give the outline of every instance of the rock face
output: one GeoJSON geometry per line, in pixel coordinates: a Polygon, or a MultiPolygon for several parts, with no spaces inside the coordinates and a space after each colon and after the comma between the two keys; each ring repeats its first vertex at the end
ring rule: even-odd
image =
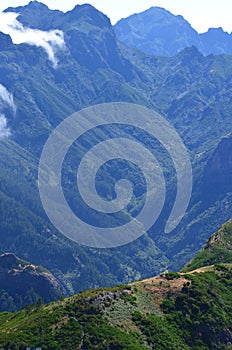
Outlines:
{"type": "Polygon", "coordinates": [[[215,151],[211,158],[210,158],[206,167],[205,173],[205,177],[207,180],[209,186],[215,191],[220,191],[221,193],[228,192],[232,190],[232,180],[231,182],[232,174],[232,134],[225,137],[219,142],[218,146],[215,151]]]}
{"type": "Polygon", "coordinates": [[[61,293],[58,283],[52,274],[42,268],[26,262],[18,258],[14,254],[8,253],[0,255],[0,310],[4,311],[8,310],[13,311],[22,307],[26,304],[29,304],[41,298],[43,302],[47,302],[57,300],[61,293]]]}
{"type": "Polygon", "coordinates": [[[13,45],[12,41],[10,36],[2,33],[0,31],[0,51],[7,50],[13,45]]]}
{"type": "Polygon", "coordinates": [[[218,145],[218,146],[213,155],[209,161],[208,166],[208,171],[210,171],[214,173],[214,174],[221,173],[221,175],[225,175],[226,177],[226,172],[231,172],[232,170],[232,134],[223,138],[218,145]]]}

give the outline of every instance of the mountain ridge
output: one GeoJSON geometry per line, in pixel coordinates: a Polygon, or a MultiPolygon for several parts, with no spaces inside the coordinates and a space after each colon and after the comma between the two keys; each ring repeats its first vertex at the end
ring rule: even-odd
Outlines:
{"type": "Polygon", "coordinates": [[[23,308],[27,304],[35,303],[40,299],[47,303],[47,302],[59,299],[61,292],[61,288],[53,275],[46,270],[40,267],[31,264],[18,258],[13,253],[5,253],[0,256],[0,311],[16,311],[23,308]]]}
{"type": "Polygon", "coordinates": [[[194,269],[202,268],[204,266],[208,266],[214,264],[232,264],[232,219],[220,227],[220,229],[212,235],[202,249],[181,271],[186,272],[190,271],[194,269]]]}
{"type": "MultiPolygon", "coordinates": [[[[89,288],[114,285],[120,282],[124,283],[158,274],[166,269],[179,270],[201,247],[208,239],[213,230],[231,217],[231,207],[227,205],[231,201],[230,187],[226,187],[223,196],[205,198],[205,190],[208,179],[204,179],[205,166],[217,147],[221,139],[231,131],[231,105],[230,101],[231,89],[232,61],[230,56],[204,56],[194,47],[187,48],[174,57],[168,58],[150,56],[129,48],[118,42],[108,20],[96,10],[76,20],[80,8],[76,8],[73,23],[67,22],[67,18],[62,18],[66,49],[58,54],[59,64],[55,70],[43,49],[25,44],[15,45],[5,48],[0,47],[0,70],[1,82],[13,96],[17,107],[16,116],[6,115],[12,135],[10,139],[1,139],[0,146],[1,179],[0,184],[0,218],[1,252],[10,251],[36,265],[43,265],[54,274],[66,291],[67,295],[89,288]],[[135,103],[155,110],[167,119],[177,130],[189,151],[193,166],[194,180],[194,193],[187,214],[179,227],[167,237],[163,231],[165,219],[175,198],[175,191],[169,186],[169,196],[161,218],[153,228],[144,236],[127,246],[112,250],[99,251],[80,246],[68,240],[52,226],[45,214],[40,201],[37,184],[37,176],[38,164],[43,145],[56,126],[68,116],[83,108],[96,104],[115,101],[135,103]],[[93,26],[95,16],[103,19],[100,26],[93,26]]],[[[71,166],[76,157],[74,146],[74,157],[68,162],[64,180],[65,193],[77,212],[79,203],[74,197],[76,186],[75,170],[71,166]]],[[[166,159],[158,148],[157,154],[168,182],[170,174],[176,169],[167,169],[166,159]]],[[[115,193],[111,173],[103,179],[109,179],[109,185],[100,183],[100,189],[115,193]]],[[[33,22],[39,17],[37,11],[31,11],[29,18],[33,22]]],[[[144,141],[149,148],[155,143],[147,137],[144,141]]],[[[129,136],[137,140],[138,135],[132,131],[129,136]]],[[[45,12],[43,19],[49,24],[50,19],[45,12]]],[[[87,138],[85,146],[92,143],[87,138]]],[[[112,137],[122,134],[120,130],[112,137]]],[[[128,173],[133,175],[133,171],[129,168],[128,173]]],[[[107,138],[112,134],[105,132],[107,138]]],[[[122,175],[126,173],[120,168],[122,175]]]]}
{"type": "MultiPolygon", "coordinates": [[[[110,288],[89,290],[54,303],[46,305],[38,304],[14,314],[10,313],[0,313],[0,345],[12,350],[17,346],[21,348],[28,346],[40,346],[44,349],[51,350],[67,348],[71,350],[79,348],[88,349],[114,349],[143,350],[155,348],[159,350],[166,349],[196,350],[200,348],[209,349],[229,349],[232,341],[232,331],[231,317],[232,311],[231,300],[232,282],[231,284],[232,264],[227,264],[227,256],[224,254],[224,260],[215,265],[179,273],[167,272],[147,280],[138,281],[129,285],[121,285],[110,288]]],[[[207,249],[215,243],[215,236],[217,245],[224,244],[223,230],[227,229],[230,242],[232,238],[232,225],[231,221],[222,226],[220,230],[212,236],[207,245],[207,249]]],[[[206,255],[205,248],[201,253],[206,255]]],[[[217,259],[217,252],[213,258],[217,259]]]]}

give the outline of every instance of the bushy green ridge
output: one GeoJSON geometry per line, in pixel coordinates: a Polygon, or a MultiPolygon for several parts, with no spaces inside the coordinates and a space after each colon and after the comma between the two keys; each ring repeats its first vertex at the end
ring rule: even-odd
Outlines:
{"type": "MultiPolygon", "coordinates": [[[[33,1],[27,6],[15,10],[20,13],[19,19],[26,25],[43,30],[61,29],[65,32],[66,50],[58,53],[59,65],[55,70],[42,49],[27,45],[13,45],[7,36],[1,35],[0,62],[0,82],[13,94],[17,109],[16,116],[7,115],[13,138],[0,141],[0,252],[9,251],[35,264],[44,266],[52,272],[68,294],[90,288],[113,285],[123,283],[157,274],[167,269],[177,271],[202,247],[214,230],[231,217],[231,199],[232,195],[231,180],[226,187],[220,181],[216,186],[217,192],[205,190],[212,173],[204,177],[205,168],[221,139],[231,132],[232,57],[223,55],[203,57],[194,47],[185,49],[176,56],[169,58],[148,56],[124,46],[117,41],[109,19],[89,5],[78,6],[72,11],[65,14],[49,10],[37,1],[33,1]],[[42,208],[37,187],[37,170],[40,154],[45,141],[54,128],[67,116],[84,107],[98,103],[120,101],[136,103],[152,108],[159,112],[175,126],[189,150],[193,165],[194,181],[193,196],[186,216],[177,229],[170,234],[164,234],[163,229],[177,190],[169,178],[174,169],[166,172],[167,162],[159,151],[157,155],[165,174],[169,188],[164,210],[157,224],[144,236],[129,245],[116,249],[102,251],[81,247],[65,238],[51,225],[42,208]]],[[[74,158],[70,158],[64,180],[66,200],[75,199],[74,194],[76,187],[76,170],[69,166],[74,158]],[[69,185],[73,178],[73,186],[69,185]]],[[[110,195],[114,192],[113,181],[106,185],[100,177],[99,183],[101,191],[110,195]]],[[[153,141],[144,137],[146,146],[153,146],[153,141]]],[[[112,180],[112,174],[104,174],[101,178],[112,180]]],[[[120,175],[131,175],[133,169],[130,168],[120,175]]],[[[131,130],[130,138],[139,136],[131,130]]],[[[134,179],[139,183],[137,174],[134,179]]],[[[79,210],[78,204],[74,209],[79,210]]]]}
{"type": "MultiPolygon", "coordinates": [[[[139,282],[129,285],[122,285],[111,288],[90,290],[47,305],[36,304],[17,313],[0,313],[0,346],[4,349],[23,349],[27,346],[40,346],[44,349],[50,350],[57,349],[82,349],[90,350],[94,349],[131,350],[147,349],[170,350],[184,349],[191,350],[231,349],[232,335],[232,265],[228,263],[226,254],[221,262],[201,272],[194,271],[183,273],[167,273],[153,279],[139,282]]],[[[223,245],[225,240],[220,236],[219,241],[223,245]]],[[[212,254],[216,260],[217,255],[216,251],[212,254]]],[[[203,249],[202,254],[207,254],[203,249]]]]}
{"type": "Polygon", "coordinates": [[[182,269],[183,272],[194,270],[203,266],[207,266],[211,265],[224,263],[228,263],[232,264],[232,220],[231,220],[225,224],[213,235],[210,238],[206,244],[201,251],[197,254],[195,258],[182,269]]]}
{"type": "Polygon", "coordinates": [[[225,349],[231,338],[231,294],[232,290],[231,275],[231,270],[224,267],[222,272],[210,272],[188,277],[191,282],[191,286],[183,287],[182,292],[172,297],[164,299],[161,305],[162,313],[158,315],[148,311],[145,312],[137,300],[141,287],[131,287],[129,297],[127,293],[128,289],[118,288],[113,290],[86,292],[78,296],[45,306],[38,307],[32,307],[15,314],[2,314],[0,320],[0,345],[9,349],[23,349],[26,345],[35,346],[42,345],[43,349],[71,349],[76,349],[83,342],[83,349],[148,349],[154,346],[158,349],[211,349],[220,346],[225,349]],[[111,323],[111,315],[121,302],[123,305],[123,313],[117,313],[116,325],[111,323]],[[105,296],[107,300],[98,305],[98,300],[105,296]]]}

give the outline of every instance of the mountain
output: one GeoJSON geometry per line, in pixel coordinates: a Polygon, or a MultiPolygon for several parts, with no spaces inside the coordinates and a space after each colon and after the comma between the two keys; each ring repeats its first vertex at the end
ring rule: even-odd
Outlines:
{"type": "Polygon", "coordinates": [[[209,160],[207,165],[205,169],[204,177],[208,179],[208,190],[214,193],[215,196],[220,193],[222,195],[232,190],[231,182],[232,170],[232,135],[230,134],[222,139],[219,143],[213,154],[209,160]]]}
{"type": "Polygon", "coordinates": [[[194,45],[205,55],[214,54],[232,54],[232,34],[225,33],[222,28],[211,28],[205,33],[199,35],[181,15],[176,16],[163,8],[157,7],[153,7],[141,13],[132,15],[127,18],[120,20],[114,27],[115,32],[119,40],[127,45],[138,49],[146,53],[158,56],[174,56],[185,48],[194,45]]]}
{"type": "Polygon", "coordinates": [[[48,30],[52,29],[52,23],[60,18],[62,18],[63,14],[61,11],[55,10],[51,10],[44,4],[37,1],[30,1],[27,6],[11,7],[7,8],[4,12],[14,12],[20,15],[19,16],[18,18],[20,22],[21,23],[27,27],[44,30],[48,30]],[[32,13],[33,11],[33,17],[32,15],[31,17],[32,13]]]}
{"type": "Polygon", "coordinates": [[[14,254],[8,253],[0,255],[0,311],[15,311],[22,308],[27,304],[32,304],[37,302],[41,298],[45,303],[59,299],[61,292],[58,283],[52,274],[38,266],[33,265],[18,258],[14,254]]]}
{"type": "Polygon", "coordinates": [[[221,349],[230,349],[232,340],[232,306],[231,302],[232,284],[232,275],[231,255],[228,260],[227,249],[231,248],[232,230],[231,221],[226,224],[215,234],[211,238],[205,247],[188,266],[188,272],[174,273],[170,272],[142,281],[110,288],[89,290],[48,305],[36,305],[16,313],[0,313],[0,345],[9,349],[20,348],[28,346],[40,346],[44,349],[123,349],[143,350],[148,349],[221,349]],[[218,248],[225,255],[220,255],[220,264],[218,264],[218,248]],[[200,256],[201,258],[200,268],[195,269],[200,256]],[[212,265],[202,266],[204,261],[212,265]],[[211,253],[211,260],[207,259],[211,253]]]}
{"type": "MultiPolygon", "coordinates": [[[[173,57],[155,57],[127,47],[118,41],[108,18],[90,5],[77,6],[68,13],[53,11],[36,1],[25,6],[7,11],[20,13],[18,19],[32,30],[36,29],[33,35],[40,35],[55,30],[61,31],[64,39],[64,47],[42,45],[38,47],[31,43],[13,44],[8,35],[0,35],[0,83],[8,93],[8,102],[13,100],[15,105],[2,109],[12,136],[0,139],[0,253],[10,252],[36,265],[44,266],[55,276],[66,296],[89,288],[110,286],[152,276],[168,269],[177,271],[196,254],[214,231],[232,216],[230,181],[220,193],[206,192],[214,170],[210,165],[216,151],[227,135],[231,133],[231,107],[232,59],[229,55],[209,56],[205,57],[193,46],[185,49],[173,57]],[[111,249],[94,249],[82,246],[66,238],[52,225],[42,207],[38,189],[38,164],[44,143],[55,128],[68,116],[82,108],[105,102],[127,102],[145,106],[159,113],[176,128],[188,149],[192,163],[194,180],[192,198],[187,212],[181,224],[170,234],[164,234],[164,228],[176,195],[175,169],[169,157],[160,144],[147,135],[141,135],[138,130],[131,129],[123,130],[119,129],[101,130],[100,136],[80,140],[80,153],[73,147],[65,160],[65,167],[62,179],[65,197],[75,213],[80,213],[89,220],[90,212],[82,208],[76,189],[76,165],[83,154],[95,144],[96,139],[122,137],[138,140],[148,148],[157,150],[157,159],[162,166],[167,186],[167,198],[159,220],[144,236],[125,246],[111,249]],[[54,54],[57,66],[52,59],[51,50],[54,54]]],[[[110,172],[104,168],[97,178],[97,188],[104,199],[112,199],[115,195],[114,185],[118,178],[132,178],[138,198],[133,199],[130,215],[137,210],[141,200],[141,174],[131,165],[124,164],[116,164],[110,172]]],[[[113,226],[118,218],[103,218],[91,212],[91,218],[99,225],[106,223],[113,226]]],[[[224,170],[227,162],[227,147],[223,147],[220,152],[224,170]]]]}
{"type": "Polygon", "coordinates": [[[128,46],[137,48],[144,52],[158,56],[173,56],[187,47],[197,44],[198,34],[182,16],[175,16],[165,9],[157,7],[154,7],[139,14],[135,14],[127,18],[120,20],[114,27],[115,33],[120,40],[128,46]]]}
{"type": "Polygon", "coordinates": [[[219,264],[226,264],[224,263],[232,264],[232,219],[224,225],[223,224],[219,231],[212,235],[201,251],[183,268],[184,272],[194,270],[200,268],[204,266],[209,266],[219,264]]]}

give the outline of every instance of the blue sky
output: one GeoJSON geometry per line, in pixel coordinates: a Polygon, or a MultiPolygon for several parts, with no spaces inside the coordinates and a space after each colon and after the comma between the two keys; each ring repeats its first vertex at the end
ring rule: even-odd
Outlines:
{"type": "MultiPolygon", "coordinates": [[[[208,28],[213,27],[222,27],[225,31],[232,32],[232,0],[110,0],[67,0],[40,0],[53,9],[58,8],[64,11],[70,10],[77,4],[90,3],[109,16],[113,24],[121,18],[126,17],[134,13],[143,11],[153,6],[158,6],[163,7],[175,14],[179,14],[185,17],[195,29],[201,32],[207,31],[208,28]]],[[[29,0],[1,0],[0,5],[0,11],[10,6],[16,7],[17,6],[27,4],[29,0]]]]}

